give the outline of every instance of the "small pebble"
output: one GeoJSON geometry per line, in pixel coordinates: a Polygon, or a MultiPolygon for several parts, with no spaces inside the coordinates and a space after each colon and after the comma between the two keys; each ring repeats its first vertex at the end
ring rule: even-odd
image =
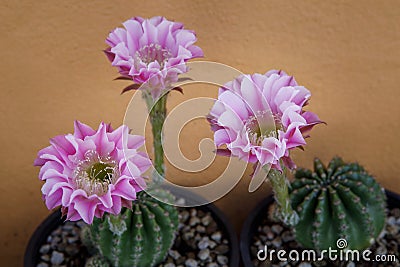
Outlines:
{"type": "Polygon", "coordinates": [[[68,245],[67,247],[66,245],[65,251],[68,255],[73,256],[78,254],[79,252],[79,250],[77,246],[73,245],[68,245]]]}
{"type": "Polygon", "coordinates": [[[217,246],[216,242],[215,242],[211,240],[209,242],[209,248],[213,249],[214,248],[217,246]]]}
{"type": "Polygon", "coordinates": [[[70,223],[65,223],[67,224],[64,224],[62,228],[65,230],[70,231],[68,230],[73,230],[74,229],[74,225],[70,223]]]}
{"type": "Polygon", "coordinates": [[[263,229],[258,231],[261,231],[265,233],[267,233],[271,231],[270,227],[269,226],[265,226],[261,228],[261,227],[259,228],[263,229]]]}
{"type": "Polygon", "coordinates": [[[226,245],[220,245],[215,248],[216,253],[220,254],[224,254],[228,252],[229,251],[229,247],[226,245]]]}
{"type": "Polygon", "coordinates": [[[271,232],[267,232],[267,239],[270,240],[274,239],[275,235],[271,232]]]}
{"type": "Polygon", "coordinates": [[[281,225],[276,224],[272,226],[271,229],[274,233],[278,234],[278,235],[282,232],[283,228],[281,225]]]}
{"type": "Polygon", "coordinates": [[[184,232],[183,237],[183,239],[188,240],[192,239],[194,236],[194,231],[190,230],[192,231],[186,232],[184,232]]]}
{"type": "Polygon", "coordinates": [[[282,241],[280,237],[279,236],[277,237],[272,241],[272,245],[277,248],[278,248],[282,245],[282,241]]]}
{"type": "Polygon", "coordinates": [[[290,231],[284,231],[281,236],[282,240],[282,241],[286,243],[286,242],[294,240],[294,238],[293,233],[292,235],[290,231]]]}
{"type": "Polygon", "coordinates": [[[206,228],[206,233],[210,235],[217,231],[218,227],[216,223],[214,221],[210,223],[206,228]]]}
{"type": "Polygon", "coordinates": [[[392,225],[396,225],[396,218],[392,216],[390,216],[389,218],[388,216],[387,223],[387,224],[392,225]]]}
{"type": "Polygon", "coordinates": [[[197,267],[198,265],[197,261],[191,258],[187,259],[185,262],[185,266],[188,267],[197,267]]]}
{"type": "Polygon", "coordinates": [[[64,254],[56,251],[53,251],[51,256],[51,260],[50,260],[53,265],[57,265],[61,264],[64,260],[64,254]]]}
{"type": "Polygon", "coordinates": [[[391,210],[391,214],[396,218],[400,218],[400,209],[399,208],[395,208],[391,210]]]}
{"type": "Polygon", "coordinates": [[[180,217],[182,222],[186,222],[186,221],[189,217],[190,216],[188,211],[184,210],[183,211],[179,213],[179,217],[180,217]]]}
{"type": "Polygon", "coordinates": [[[210,244],[210,239],[209,241],[208,237],[204,237],[203,239],[199,241],[198,246],[199,249],[202,250],[208,248],[210,244]]]}
{"type": "Polygon", "coordinates": [[[70,244],[77,242],[79,239],[79,237],[77,236],[72,236],[74,237],[69,237],[67,238],[67,242],[70,244]]]}
{"type": "Polygon", "coordinates": [[[200,241],[202,238],[200,234],[198,233],[197,233],[194,238],[195,241],[200,241]]]}
{"type": "Polygon", "coordinates": [[[192,226],[193,226],[197,225],[200,221],[201,220],[197,217],[191,217],[189,221],[189,225],[192,226]]]}
{"type": "Polygon", "coordinates": [[[169,257],[170,256],[175,260],[176,260],[180,257],[181,257],[180,253],[178,251],[174,250],[170,250],[168,253],[169,257]]]}
{"type": "Polygon", "coordinates": [[[211,216],[209,215],[204,216],[201,220],[201,222],[204,226],[208,226],[212,220],[211,216]]]}
{"type": "Polygon", "coordinates": [[[39,251],[41,254],[46,254],[48,253],[50,249],[50,245],[48,244],[44,244],[46,245],[42,245],[39,251]]]}
{"type": "Polygon", "coordinates": [[[190,210],[190,216],[192,217],[196,217],[197,215],[197,210],[193,208],[190,210]]]}
{"type": "Polygon", "coordinates": [[[50,256],[46,254],[45,254],[41,256],[41,260],[48,262],[50,261],[50,256]]]}
{"type": "Polygon", "coordinates": [[[211,235],[211,239],[215,240],[216,242],[220,242],[222,235],[220,231],[218,231],[216,232],[211,235]]]}
{"type": "Polygon", "coordinates": [[[222,265],[226,264],[228,263],[228,259],[227,257],[222,255],[218,255],[217,258],[217,262],[222,265]]]}
{"type": "Polygon", "coordinates": [[[205,261],[208,257],[209,259],[210,253],[209,249],[205,249],[201,250],[198,254],[198,257],[199,259],[204,261],[204,259],[205,261]]]}
{"type": "Polygon", "coordinates": [[[198,225],[196,227],[196,231],[200,233],[205,233],[206,228],[204,226],[198,225]]]}

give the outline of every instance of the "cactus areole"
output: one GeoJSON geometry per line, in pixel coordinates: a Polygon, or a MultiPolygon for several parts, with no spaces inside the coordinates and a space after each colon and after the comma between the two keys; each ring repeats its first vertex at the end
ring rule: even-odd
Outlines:
{"type": "Polygon", "coordinates": [[[336,243],[338,239],[343,238],[347,241],[347,249],[366,249],[373,243],[375,238],[381,233],[385,223],[386,211],[386,199],[384,191],[374,178],[365,171],[363,167],[356,163],[345,163],[341,158],[335,157],[326,168],[318,158],[314,160],[314,172],[306,169],[298,169],[295,174],[295,178],[291,185],[291,200],[293,209],[297,211],[300,218],[299,223],[295,226],[296,240],[305,247],[320,250],[331,248],[336,249],[336,243]]]}

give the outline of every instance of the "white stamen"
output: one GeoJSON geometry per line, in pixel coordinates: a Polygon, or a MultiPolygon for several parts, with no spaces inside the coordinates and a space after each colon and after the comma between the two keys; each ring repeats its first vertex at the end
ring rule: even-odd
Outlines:
{"type": "Polygon", "coordinates": [[[114,184],[119,176],[119,171],[117,162],[110,157],[109,155],[105,156],[100,156],[96,151],[90,150],[85,153],[85,157],[83,160],[79,160],[75,169],[73,173],[74,182],[76,187],[83,190],[89,195],[96,194],[100,196],[107,193],[109,184],[114,184]]]}
{"type": "Polygon", "coordinates": [[[147,65],[151,63],[152,62],[157,61],[161,67],[162,68],[163,68],[165,64],[172,55],[170,51],[169,50],[162,47],[161,45],[157,44],[150,44],[142,47],[135,53],[135,58],[139,61],[141,61],[147,65]]]}
{"type": "Polygon", "coordinates": [[[247,133],[250,142],[254,145],[260,145],[263,139],[270,137],[277,137],[277,132],[275,127],[276,121],[275,116],[268,110],[264,110],[262,111],[258,111],[252,116],[248,118],[245,122],[245,129],[247,133]]]}

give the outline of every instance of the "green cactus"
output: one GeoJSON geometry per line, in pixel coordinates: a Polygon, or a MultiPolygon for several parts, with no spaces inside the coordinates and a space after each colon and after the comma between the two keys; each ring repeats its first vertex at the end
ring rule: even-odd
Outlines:
{"type": "MultiPolygon", "coordinates": [[[[140,192],[136,201],[133,202],[132,210],[124,208],[120,214],[116,216],[108,214],[104,215],[100,220],[96,218],[90,228],[90,238],[92,243],[96,248],[98,253],[108,260],[112,266],[137,266],[141,267],[146,266],[153,266],[164,260],[170,248],[173,244],[178,225],[178,212],[175,207],[157,200],[144,192],[140,192]]],[[[166,191],[158,190],[160,196],[171,199],[172,195],[166,191]]]]}
{"type": "Polygon", "coordinates": [[[363,167],[356,163],[346,164],[341,158],[337,157],[331,160],[327,169],[318,158],[314,160],[314,172],[306,169],[298,169],[295,174],[295,179],[291,185],[291,201],[293,209],[297,211],[300,217],[299,223],[295,226],[296,240],[305,247],[321,250],[336,247],[337,239],[344,238],[347,242],[347,249],[364,249],[370,246],[381,232],[385,224],[386,212],[386,197],[384,191],[374,178],[365,171],[363,167]]]}

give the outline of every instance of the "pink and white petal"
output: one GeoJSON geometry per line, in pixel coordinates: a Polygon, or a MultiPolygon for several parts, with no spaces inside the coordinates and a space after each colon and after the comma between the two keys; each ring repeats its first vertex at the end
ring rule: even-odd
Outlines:
{"type": "Polygon", "coordinates": [[[50,143],[60,154],[64,159],[66,157],[64,156],[70,155],[75,153],[75,149],[73,145],[72,145],[66,137],[69,135],[59,135],[55,137],[50,139],[50,143]]]}
{"type": "Polygon", "coordinates": [[[123,125],[112,131],[107,131],[107,136],[109,141],[114,143],[116,148],[121,149],[123,149],[123,143],[126,138],[126,136],[129,132],[129,130],[127,126],[123,125]]]}
{"type": "Polygon", "coordinates": [[[106,40],[106,44],[110,46],[115,46],[120,43],[122,42],[126,43],[127,42],[126,37],[126,30],[121,28],[116,28],[114,31],[110,32],[110,33],[106,40]]]}
{"type": "Polygon", "coordinates": [[[50,210],[55,208],[56,207],[61,205],[62,195],[62,190],[59,190],[55,192],[54,193],[49,195],[45,195],[45,201],[46,207],[50,210]]]}
{"type": "Polygon", "coordinates": [[[129,160],[126,164],[126,168],[128,169],[130,176],[134,177],[136,176],[140,176],[142,173],[138,167],[137,168],[136,164],[130,161],[129,160]]]}
{"type": "Polygon", "coordinates": [[[195,43],[196,39],[195,35],[191,32],[186,30],[187,31],[180,31],[176,34],[175,39],[176,37],[176,42],[180,44],[183,44],[185,48],[186,48],[194,43],[195,43]]]}
{"type": "Polygon", "coordinates": [[[65,207],[68,206],[69,206],[71,200],[71,196],[73,192],[73,189],[70,187],[65,186],[63,187],[62,188],[63,193],[62,191],[61,205],[65,207]]]}
{"type": "Polygon", "coordinates": [[[89,126],[76,120],[75,122],[74,120],[74,137],[78,138],[83,140],[86,136],[90,136],[95,134],[96,131],[94,130],[89,126]]]}
{"type": "Polygon", "coordinates": [[[64,166],[58,162],[54,161],[46,161],[40,170],[39,175],[39,179],[42,180],[48,179],[54,176],[59,176],[63,177],[64,173],[64,170],[65,166],[64,166]]]}
{"type": "Polygon", "coordinates": [[[294,111],[290,108],[289,108],[284,111],[284,112],[281,119],[282,125],[286,128],[290,127],[288,126],[295,123],[298,125],[304,125],[306,124],[306,120],[298,113],[294,111]]]}
{"type": "Polygon", "coordinates": [[[222,113],[226,111],[226,109],[225,104],[218,100],[216,100],[211,110],[210,111],[210,115],[215,118],[220,117],[222,113]]]}
{"type": "Polygon", "coordinates": [[[158,37],[157,43],[164,47],[166,46],[166,39],[168,35],[169,32],[170,24],[164,20],[159,23],[157,27],[158,33],[157,39],[158,37]]]}
{"type": "Polygon", "coordinates": [[[231,109],[230,110],[237,114],[238,117],[242,120],[243,120],[247,119],[249,115],[247,112],[245,101],[248,99],[244,99],[239,95],[238,95],[231,91],[226,91],[219,95],[218,98],[217,102],[221,102],[225,104],[225,109],[227,110],[231,109]]]}
{"type": "Polygon", "coordinates": [[[287,149],[291,149],[300,146],[305,145],[306,143],[302,134],[299,128],[297,127],[290,127],[286,132],[284,135],[284,137],[287,141],[286,142],[287,149]]]}
{"type": "Polygon", "coordinates": [[[66,209],[68,209],[67,212],[66,220],[75,221],[81,220],[82,219],[78,212],[75,209],[73,204],[66,209]]]}
{"type": "Polygon", "coordinates": [[[251,113],[254,114],[258,111],[264,110],[265,99],[261,92],[262,89],[252,80],[250,76],[245,76],[242,81],[240,91],[242,99],[241,101],[245,103],[247,109],[251,110],[251,113]]]}
{"type": "Polygon", "coordinates": [[[77,211],[84,222],[88,224],[92,224],[94,217],[95,211],[98,204],[98,200],[92,200],[85,198],[81,197],[80,199],[75,199],[74,202],[74,207],[76,211],[77,211]]]}
{"type": "Polygon", "coordinates": [[[114,186],[114,191],[113,189],[112,195],[121,197],[122,198],[129,200],[133,200],[136,199],[136,191],[132,185],[131,184],[129,179],[127,178],[123,178],[121,177],[114,186]]]}
{"type": "Polygon", "coordinates": [[[109,212],[116,215],[120,213],[121,211],[122,206],[121,197],[117,196],[112,195],[114,196],[112,196],[113,203],[114,205],[112,206],[110,211],[109,212]]]}
{"type": "MultiPolygon", "coordinates": [[[[228,134],[228,132],[224,129],[220,129],[214,133],[214,141],[216,146],[218,147],[224,144],[228,144],[231,139],[231,138],[228,134]]],[[[232,139],[236,138],[236,136],[232,138],[232,139]]]]}
{"type": "Polygon", "coordinates": [[[296,91],[296,95],[293,97],[292,101],[298,105],[301,106],[303,106],[311,96],[311,92],[303,86],[297,86],[295,87],[296,91]]]}
{"type": "Polygon", "coordinates": [[[315,113],[307,111],[305,112],[303,112],[302,115],[305,119],[308,125],[309,124],[324,123],[324,122],[320,120],[318,116],[315,113]]]}
{"type": "Polygon", "coordinates": [[[108,138],[107,133],[106,131],[107,127],[105,123],[101,123],[98,130],[93,136],[89,137],[90,141],[92,139],[96,146],[96,151],[102,156],[110,154],[114,149],[115,148],[115,144],[114,143],[109,141],[108,138]]]}
{"type": "Polygon", "coordinates": [[[197,46],[193,45],[191,45],[191,46],[187,48],[192,54],[192,58],[204,57],[204,54],[201,48],[197,46]]]}
{"type": "Polygon", "coordinates": [[[89,198],[98,198],[103,206],[106,208],[111,208],[113,204],[111,194],[111,188],[115,187],[111,183],[108,188],[108,190],[104,195],[98,196],[92,196],[89,198]]]}
{"type": "Polygon", "coordinates": [[[244,124],[240,118],[237,113],[228,108],[218,119],[218,124],[226,128],[228,128],[232,129],[236,131],[242,131],[244,128],[244,124]]]}
{"type": "Polygon", "coordinates": [[[133,149],[137,149],[143,146],[145,141],[145,140],[144,136],[136,135],[128,135],[127,146],[128,148],[133,149]]]}
{"type": "Polygon", "coordinates": [[[127,21],[123,23],[124,27],[127,29],[126,32],[126,44],[132,56],[140,47],[140,45],[138,41],[139,39],[143,34],[143,30],[141,24],[134,20],[127,20],[127,21]]]}

